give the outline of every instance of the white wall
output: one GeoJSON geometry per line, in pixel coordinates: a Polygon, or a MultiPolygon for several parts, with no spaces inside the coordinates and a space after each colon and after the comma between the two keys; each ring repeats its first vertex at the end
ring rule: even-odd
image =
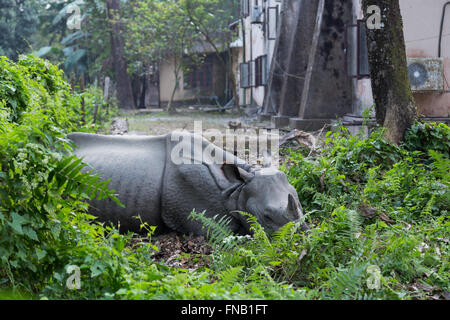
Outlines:
{"type": "MultiPolygon", "coordinates": [[[[400,4],[404,27],[404,32],[406,48],[406,53],[408,57],[438,57],[439,32],[443,6],[449,0],[400,0],[400,4]]],[[[445,117],[449,116],[450,110],[450,93],[433,92],[431,93],[413,93],[419,113],[426,116],[445,117]]],[[[359,113],[366,107],[371,105],[372,95],[370,80],[354,81],[354,102],[353,109],[354,113],[359,113]]],[[[444,73],[447,80],[450,84],[450,4],[447,9],[444,25],[442,43],[442,57],[444,57],[444,73]]],[[[355,18],[359,19],[363,17],[363,12],[361,6],[361,0],[353,0],[355,18]]],[[[450,90],[449,84],[445,84],[445,90],[450,90]]]]}
{"type": "MultiPolygon", "coordinates": [[[[270,71],[270,64],[272,60],[276,40],[268,40],[267,31],[264,34],[265,15],[262,19],[264,24],[251,24],[251,18],[250,16],[244,19],[245,43],[244,42],[245,50],[245,62],[253,60],[262,55],[267,55],[268,66],[267,66],[270,71]]],[[[252,97],[254,101],[258,106],[262,106],[264,102],[265,92],[265,86],[255,87],[241,90],[245,97],[245,104],[251,104],[252,97]]],[[[250,11],[255,2],[257,1],[259,5],[264,7],[268,13],[268,7],[274,7],[278,6],[280,13],[282,2],[280,1],[274,0],[250,0],[250,11]]]]}
{"type": "MultiPolygon", "coordinates": [[[[400,0],[401,9],[404,25],[404,31],[407,55],[409,57],[438,57],[439,33],[443,7],[448,0],[400,0]]],[[[427,94],[414,94],[415,99],[420,113],[428,116],[447,117],[450,113],[450,92],[446,93],[435,93],[427,94]]],[[[444,73],[447,80],[448,84],[444,83],[445,90],[450,90],[449,83],[450,85],[450,5],[448,5],[446,11],[444,23],[441,51],[444,59],[444,73]]]]}

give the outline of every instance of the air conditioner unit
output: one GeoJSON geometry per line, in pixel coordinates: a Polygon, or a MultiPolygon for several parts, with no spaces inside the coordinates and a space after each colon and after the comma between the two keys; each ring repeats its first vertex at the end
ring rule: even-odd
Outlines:
{"type": "Polygon", "coordinates": [[[263,14],[262,7],[260,6],[256,5],[252,7],[251,16],[251,23],[254,24],[262,23],[262,12],[263,14]]]}
{"type": "Polygon", "coordinates": [[[408,69],[412,90],[412,91],[419,92],[444,91],[444,58],[408,58],[408,69]]]}

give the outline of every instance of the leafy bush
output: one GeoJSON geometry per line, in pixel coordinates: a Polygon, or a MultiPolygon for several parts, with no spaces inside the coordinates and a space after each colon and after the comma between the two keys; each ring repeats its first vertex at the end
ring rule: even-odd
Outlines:
{"type": "MultiPolygon", "coordinates": [[[[81,129],[76,112],[79,105],[66,103],[71,96],[69,87],[62,77],[62,71],[45,61],[32,57],[22,56],[17,64],[12,63],[5,58],[1,58],[0,80],[0,120],[1,124],[0,139],[0,277],[13,288],[20,287],[31,292],[41,289],[52,275],[54,271],[68,263],[72,258],[78,243],[83,240],[83,230],[96,236],[96,226],[90,223],[93,218],[86,214],[87,207],[85,200],[95,196],[112,198],[118,201],[115,196],[98,177],[81,172],[85,165],[79,160],[70,155],[71,147],[65,137],[68,132],[81,129]]],[[[91,235],[92,241],[96,238],[91,235]]]]}
{"type": "Polygon", "coordinates": [[[300,151],[288,150],[290,164],[283,167],[290,181],[296,188],[308,221],[313,227],[308,233],[299,232],[300,222],[288,224],[269,236],[254,217],[244,212],[254,234],[244,237],[235,235],[228,229],[228,219],[208,219],[201,213],[191,213],[192,218],[199,220],[209,229],[209,241],[214,249],[207,266],[192,270],[169,267],[152,259],[157,247],[152,244],[153,227],[143,224],[148,236],[144,238],[131,234],[120,234],[116,228],[99,223],[87,213],[88,205],[85,201],[96,197],[117,200],[113,190],[108,190],[106,181],[83,171],[84,165],[71,154],[71,146],[65,137],[70,131],[93,131],[102,128],[113,112],[108,112],[101,100],[101,92],[94,88],[82,93],[71,92],[58,69],[42,60],[23,56],[16,65],[1,57],[0,87],[0,288],[1,296],[61,299],[398,299],[427,298],[450,290],[449,242],[450,226],[448,217],[450,160],[448,155],[450,129],[445,125],[416,123],[408,133],[404,144],[398,147],[385,142],[382,130],[376,130],[367,137],[350,135],[344,128],[327,134],[320,153],[307,157],[300,151]],[[73,265],[80,267],[82,290],[70,290],[67,285],[73,265]],[[94,125],[94,109],[101,104],[101,108],[94,125]]]}
{"type": "MultiPolygon", "coordinates": [[[[296,225],[288,224],[272,237],[266,235],[254,217],[248,217],[254,231],[253,237],[244,241],[223,231],[223,222],[207,221],[197,213],[192,215],[217,232],[211,232],[211,243],[216,244],[226,240],[227,246],[216,245],[212,265],[215,270],[240,269],[244,279],[252,279],[259,274],[264,274],[278,283],[286,283],[304,297],[320,299],[399,299],[422,298],[449,291],[449,251],[448,240],[450,233],[448,215],[449,201],[449,160],[445,153],[425,148],[426,154],[411,147],[408,141],[398,148],[384,141],[382,130],[377,130],[365,139],[362,135],[352,137],[344,130],[328,133],[321,153],[315,157],[305,157],[301,151],[291,151],[289,162],[295,163],[288,168],[284,167],[290,180],[297,189],[305,212],[315,227],[307,234],[300,233],[296,225]]],[[[427,132],[435,130],[442,132],[431,145],[438,146],[446,142],[445,137],[450,129],[443,125],[416,125],[413,130],[417,136],[429,137],[415,128],[426,128],[427,132]]],[[[426,146],[424,141],[416,139],[415,144],[426,146]]]]}

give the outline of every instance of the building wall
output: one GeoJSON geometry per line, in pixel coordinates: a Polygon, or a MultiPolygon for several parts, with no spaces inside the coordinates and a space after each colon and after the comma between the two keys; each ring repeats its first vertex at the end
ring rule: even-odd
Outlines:
{"type": "MultiPolygon", "coordinates": [[[[175,85],[176,84],[176,80],[174,72],[174,58],[169,58],[161,62],[160,67],[160,99],[162,103],[170,101],[171,96],[175,85]]],[[[176,92],[174,97],[174,101],[180,101],[187,98],[192,98],[184,89],[182,85],[184,80],[183,79],[183,75],[181,75],[180,83],[179,84],[179,88],[176,92]]]]}
{"type": "MultiPolygon", "coordinates": [[[[400,0],[400,4],[404,27],[404,32],[407,57],[437,58],[438,56],[439,33],[443,7],[448,0],[400,0]]],[[[418,109],[419,114],[430,117],[448,117],[450,112],[450,93],[433,92],[431,93],[413,93],[418,109]]],[[[371,105],[373,100],[371,88],[370,79],[363,80],[355,80],[354,85],[354,96],[353,113],[360,114],[363,110],[371,105]]],[[[444,80],[444,90],[449,91],[450,75],[450,4],[447,8],[446,16],[444,22],[442,42],[442,56],[444,59],[444,72],[447,83],[444,80]]],[[[353,0],[355,18],[362,19],[364,14],[361,5],[361,0],[353,0]]]]}
{"type": "MultiPolygon", "coordinates": [[[[438,57],[438,51],[440,24],[444,5],[449,0],[400,0],[400,4],[404,23],[404,31],[407,55],[409,57],[438,57]]],[[[426,116],[435,117],[447,117],[450,113],[450,92],[444,93],[438,93],[415,93],[414,96],[420,113],[426,116]]],[[[449,91],[450,75],[450,5],[448,5],[444,22],[441,50],[444,61],[444,72],[447,83],[444,82],[444,89],[449,91]]]]}
{"type": "MultiPolygon", "coordinates": [[[[361,115],[365,109],[371,107],[374,103],[372,92],[371,83],[370,77],[365,79],[353,79],[353,98],[352,113],[356,115],[361,115]]],[[[354,0],[353,3],[353,23],[356,24],[358,20],[363,19],[364,17],[364,13],[362,7],[361,0],[354,0]]]]}
{"type": "MultiPolygon", "coordinates": [[[[269,40],[268,35],[266,15],[263,13],[262,23],[258,24],[251,24],[251,15],[244,18],[244,29],[245,35],[242,37],[245,39],[243,52],[245,52],[245,61],[240,62],[248,62],[254,60],[260,56],[267,55],[268,64],[267,68],[270,68],[270,64],[273,56],[275,44],[275,40],[269,40]]],[[[242,95],[244,96],[244,99],[241,98],[241,103],[246,105],[255,104],[258,106],[263,106],[266,89],[266,86],[260,86],[240,90],[242,95]]],[[[268,8],[273,7],[278,7],[280,13],[282,1],[276,0],[249,0],[251,10],[252,6],[256,4],[263,7],[266,13],[268,12],[268,8]]]]}
{"type": "MultiPolygon", "coordinates": [[[[199,99],[199,97],[216,96],[220,99],[224,97],[226,88],[226,71],[214,52],[209,54],[213,57],[213,64],[212,87],[209,89],[202,90],[196,89],[190,89],[184,88],[184,84],[185,80],[183,71],[180,71],[180,80],[178,88],[175,93],[174,102],[178,102],[178,104],[182,102],[195,101],[199,99]]],[[[173,58],[168,58],[160,63],[159,77],[160,83],[160,99],[162,105],[166,105],[170,100],[176,81],[175,72],[174,74],[175,63],[173,58]]]]}

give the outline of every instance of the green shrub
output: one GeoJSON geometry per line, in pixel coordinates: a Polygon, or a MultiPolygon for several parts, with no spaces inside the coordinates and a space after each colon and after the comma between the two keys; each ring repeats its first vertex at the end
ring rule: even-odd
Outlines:
{"type": "Polygon", "coordinates": [[[0,80],[0,288],[1,296],[16,298],[24,297],[54,299],[401,299],[424,298],[450,290],[449,242],[450,226],[448,211],[450,191],[449,128],[444,125],[416,123],[408,133],[404,144],[396,147],[383,140],[383,130],[376,130],[367,137],[359,135],[352,138],[344,128],[328,133],[318,154],[306,157],[301,151],[287,150],[291,165],[283,167],[296,189],[305,212],[305,218],[313,227],[308,233],[299,232],[301,222],[288,224],[273,234],[267,234],[253,216],[244,213],[253,231],[251,236],[235,236],[228,228],[228,219],[208,219],[203,214],[192,212],[191,217],[200,221],[210,230],[208,240],[214,249],[207,265],[191,271],[153,262],[153,255],[158,250],[152,243],[153,227],[143,224],[148,236],[143,239],[133,234],[119,234],[116,228],[99,223],[89,214],[87,201],[95,197],[117,199],[101,178],[82,171],[84,167],[80,160],[71,155],[71,146],[66,139],[67,133],[75,130],[92,132],[104,128],[114,111],[105,104],[98,89],[91,88],[81,93],[71,92],[59,69],[35,57],[21,57],[17,65],[1,57],[0,80]],[[81,290],[70,290],[66,285],[73,266],[80,267],[81,290]],[[94,125],[94,111],[97,107],[98,114],[94,125]]]}
{"type": "Polygon", "coordinates": [[[91,233],[90,238],[92,242],[97,241],[97,227],[92,223],[92,217],[86,214],[87,208],[86,200],[95,196],[102,198],[109,197],[118,201],[115,196],[98,177],[82,172],[84,165],[70,154],[71,147],[65,137],[68,132],[80,129],[76,110],[81,106],[65,103],[71,94],[60,70],[47,62],[33,57],[21,57],[16,65],[5,58],[1,58],[0,81],[0,120],[1,126],[0,137],[0,277],[13,288],[21,288],[32,293],[39,291],[52,276],[54,272],[68,263],[74,256],[74,251],[83,239],[82,230],[91,233]]]}

